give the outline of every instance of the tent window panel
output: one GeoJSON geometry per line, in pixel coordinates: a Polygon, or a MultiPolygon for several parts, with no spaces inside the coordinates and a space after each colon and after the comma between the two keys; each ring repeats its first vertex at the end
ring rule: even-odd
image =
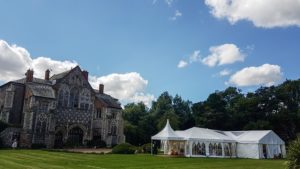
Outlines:
{"type": "Polygon", "coordinates": [[[196,155],[196,145],[197,144],[193,143],[192,148],[192,155],[196,155]]]}
{"type": "Polygon", "coordinates": [[[231,143],[228,143],[224,144],[225,157],[226,156],[232,156],[232,155],[231,149],[232,150],[231,146],[232,148],[231,143]]]}
{"type": "Polygon", "coordinates": [[[200,154],[202,155],[206,155],[206,148],[204,143],[201,144],[200,154]]]}
{"type": "Polygon", "coordinates": [[[209,145],[209,155],[214,155],[214,146],[211,142],[209,145]]]}
{"type": "Polygon", "coordinates": [[[205,144],[203,143],[199,143],[195,144],[195,142],[192,147],[193,147],[192,150],[192,154],[195,155],[206,155],[205,144]]]}
{"type": "Polygon", "coordinates": [[[218,156],[222,156],[222,147],[221,143],[217,143],[219,144],[216,146],[216,155],[218,156]]]}

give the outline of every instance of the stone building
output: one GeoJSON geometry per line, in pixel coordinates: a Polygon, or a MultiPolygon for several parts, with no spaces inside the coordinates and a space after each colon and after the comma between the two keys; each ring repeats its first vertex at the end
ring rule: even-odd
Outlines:
{"type": "Polygon", "coordinates": [[[45,79],[34,78],[34,70],[28,70],[25,75],[25,78],[8,82],[0,87],[0,120],[10,124],[15,128],[10,127],[3,131],[0,135],[6,144],[10,145],[14,139],[18,139],[20,147],[29,147],[33,144],[45,144],[48,148],[60,147],[66,144],[84,145],[91,140],[102,140],[109,146],[125,142],[125,137],[123,133],[123,128],[122,109],[118,100],[104,93],[104,85],[100,84],[98,90],[93,89],[88,81],[88,71],[82,71],[79,66],[70,70],[50,77],[50,70],[45,70],[45,79]]]}

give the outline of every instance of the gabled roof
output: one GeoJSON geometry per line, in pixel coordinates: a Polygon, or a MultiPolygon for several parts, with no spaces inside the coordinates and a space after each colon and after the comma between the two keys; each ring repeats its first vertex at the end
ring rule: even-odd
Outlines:
{"type": "Polygon", "coordinates": [[[27,86],[30,90],[34,96],[48,98],[55,99],[55,92],[51,86],[47,85],[32,83],[28,83],[27,86]]]}
{"type": "Polygon", "coordinates": [[[96,97],[96,98],[102,102],[107,107],[119,109],[123,109],[122,108],[119,102],[118,103],[118,99],[112,97],[112,96],[105,94],[101,94],[97,91],[95,89],[96,97]]]}
{"type": "Polygon", "coordinates": [[[66,76],[72,69],[58,74],[54,74],[50,79],[51,80],[55,80],[60,79],[66,76]]]}
{"type": "Polygon", "coordinates": [[[271,130],[252,130],[248,131],[226,131],[225,133],[235,139],[237,142],[242,143],[251,143],[270,144],[284,144],[284,141],[275,133],[271,130]]]}
{"type": "Polygon", "coordinates": [[[182,137],[178,136],[175,132],[171,127],[169,123],[169,120],[167,120],[167,122],[164,128],[157,134],[151,137],[151,139],[156,140],[184,140],[184,137],[182,137]]]}

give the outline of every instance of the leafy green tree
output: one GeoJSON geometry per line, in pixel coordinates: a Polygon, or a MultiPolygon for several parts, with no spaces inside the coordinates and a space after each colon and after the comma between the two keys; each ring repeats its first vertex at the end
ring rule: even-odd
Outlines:
{"type": "Polygon", "coordinates": [[[149,114],[146,109],[146,107],[142,102],[140,103],[136,103],[138,104],[132,103],[128,104],[124,107],[123,114],[125,122],[124,129],[124,133],[126,137],[126,141],[134,145],[138,145],[146,143],[145,142],[145,138],[149,138],[145,136],[141,130],[140,125],[141,121],[143,121],[145,117],[149,114]]]}
{"type": "Polygon", "coordinates": [[[168,118],[170,122],[170,126],[171,125],[173,129],[179,129],[179,117],[175,114],[173,109],[170,109],[170,110],[164,113],[162,117],[158,119],[158,122],[157,127],[159,130],[163,129],[163,128],[165,125],[167,121],[168,118]]]}
{"type": "Polygon", "coordinates": [[[144,103],[141,102],[136,104],[135,103],[131,103],[126,105],[125,106],[123,111],[124,119],[129,122],[133,125],[138,125],[139,121],[145,116],[147,115],[147,112],[146,107],[144,103]]]}
{"type": "Polygon", "coordinates": [[[173,99],[173,106],[174,112],[178,117],[179,122],[178,127],[182,130],[187,129],[194,126],[195,124],[194,119],[192,115],[191,108],[192,103],[190,101],[186,101],[182,99],[179,95],[176,95],[173,99]]]}

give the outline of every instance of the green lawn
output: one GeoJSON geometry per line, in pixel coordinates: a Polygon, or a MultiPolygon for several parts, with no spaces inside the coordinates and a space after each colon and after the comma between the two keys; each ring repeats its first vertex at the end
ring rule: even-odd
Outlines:
{"type": "Polygon", "coordinates": [[[105,155],[73,153],[57,152],[44,151],[40,150],[0,150],[0,169],[37,169],[42,168],[65,169],[99,169],[122,168],[130,169],[131,168],[137,169],[141,168],[146,169],[157,169],[161,168],[170,169],[219,169],[223,168],[228,169],[251,169],[255,168],[260,169],[285,169],[285,160],[262,160],[240,159],[227,159],[205,158],[175,158],[145,155],[117,155],[109,154],[105,155]]]}

